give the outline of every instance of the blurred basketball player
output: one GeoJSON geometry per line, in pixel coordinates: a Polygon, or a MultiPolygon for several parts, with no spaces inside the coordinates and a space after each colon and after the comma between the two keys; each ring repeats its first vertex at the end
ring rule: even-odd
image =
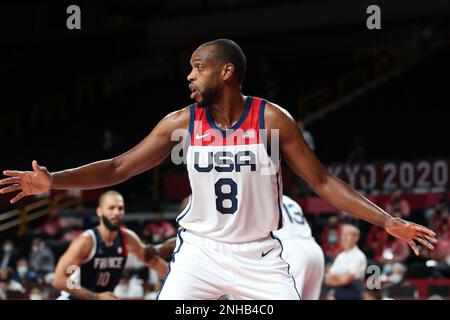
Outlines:
{"type": "Polygon", "coordinates": [[[101,300],[118,299],[112,292],[120,281],[128,253],[132,253],[150,267],[156,270],[162,279],[167,271],[167,263],[162,259],[154,254],[152,247],[144,245],[134,232],[126,228],[121,227],[125,211],[124,199],[121,194],[115,191],[108,191],[100,196],[97,214],[100,220],[100,225],[86,231],[76,239],[58,261],[55,272],[54,287],[63,291],[58,300],[76,299],[101,300]]]}
{"type": "Polygon", "coordinates": [[[283,248],[282,257],[290,264],[290,271],[293,275],[296,283],[297,288],[303,300],[318,300],[320,296],[320,292],[323,280],[325,263],[323,251],[313,238],[310,226],[304,216],[302,209],[299,204],[287,196],[283,194],[283,210],[282,208],[284,226],[273,234],[281,241],[283,248]]]}
{"type": "Polygon", "coordinates": [[[408,242],[415,253],[419,254],[415,241],[432,249],[436,241],[434,232],[424,227],[391,216],[325,169],[307,145],[296,123],[287,111],[276,104],[260,98],[242,95],[242,87],[246,66],[246,58],[240,47],[232,40],[220,39],[203,44],[194,51],[190,61],[192,69],[187,77],[192,98],[196,103],[167,115],[142,142],[127,152],[114,158],[96,162],[77,168],[51,173],[33,160],[33,172],[3,171],[8,178],[0,180],[0,184],[8,185],[1,193],[20,191],[10,202],[14,203],[25,196],[55,189],[90,189],[115,185],[158,165],[177,147],[185,145],[183,157],[171,157],[184,160],[189,174],[192,195],[188,206],[177,219],[181,227],[178,233],[177,245],[169,271],[159,295],[159,299],[216,299],[228,293],[235,299],[300,299],[287,264],[281,257],[281,246],[271,233],[282,226],[281,210],[282,189],[280,156],[284,159],[293,172],[308,182],[314,191],[337,208],[381,227],[394,236],[408,242]],[[184,132],[176,139],[172,134],[184,132]]]}

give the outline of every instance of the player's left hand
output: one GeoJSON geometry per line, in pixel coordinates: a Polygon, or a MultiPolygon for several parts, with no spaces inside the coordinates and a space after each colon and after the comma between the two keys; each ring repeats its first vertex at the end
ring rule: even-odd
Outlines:
{"type": "Polygon", "coordinates": [[[399,239],[406,241],[412,249],[416,255],[419,255],[419,250],[415,242],[416,241],[420,243],[425,246],[431,250],[434,250],[434,246],[438,241],[436,238],[436,233],[429,229],[423,226],[398,218],[391,218],[386,222],[385,229],[386,231],[393,236],[399,239]]]}

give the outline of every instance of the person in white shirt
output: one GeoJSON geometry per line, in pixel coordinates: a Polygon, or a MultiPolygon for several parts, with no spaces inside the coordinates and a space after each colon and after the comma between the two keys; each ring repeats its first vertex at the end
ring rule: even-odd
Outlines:
{"type": "Polygon", "coordinates": [[[342,227],[341,238],[341,244],[344,250],[336,258],[325,277],[325,283],[329,286],[334,287],[336,300],[357,300],[361,299],[364,286],[365,274],[367,266],[367,259],[364,253],[358,248],[357,243],[360,236],[360,232],[358,228],[352,225],[345,225],[342,227]]]}

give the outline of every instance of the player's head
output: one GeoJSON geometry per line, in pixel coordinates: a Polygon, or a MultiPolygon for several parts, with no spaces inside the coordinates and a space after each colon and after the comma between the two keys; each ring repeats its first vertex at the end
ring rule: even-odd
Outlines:
{"type": "Polygon", "coordinates": [[[349,250],[353,248],[357,243],[359,239],[360,235],[360,230],[356,227],[352,225],[348,224],[346,224],[342,226],[341,233],[341,244],[344,249],[345,250],[349,250]]]}
{"type": "Polygon", "coordinates": [[[218,39],[200,45],[193,53],[190,61],[192,70],[187,77],[191,94],[191,98],[196,100],[199,107],[205,107],[222,94],[223,90],[226,86],[241,88],[246,69],[246,59],[245,55],[237,43],[228,39],[218,39]]]}
{"type": "Polygon", "coordinates": [[[117,231],[120,227],[123,221],[124,213],[125,211],[124,200],[121,194],[116,191],[111,190],[104,193],[100,196],[98,206],[96,211],[98,216],[100,220],[100,224],[103,225],[108,229],[112,231],[117,231]]]}

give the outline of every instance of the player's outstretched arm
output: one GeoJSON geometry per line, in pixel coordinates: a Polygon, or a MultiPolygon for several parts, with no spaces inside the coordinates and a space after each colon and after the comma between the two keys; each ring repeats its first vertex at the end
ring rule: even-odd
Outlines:
{"type": "Polygon", "coordinates": [[[165,258],[169,257],[173,252],[175,248],[176,244],[176,241],[177,237],[173,237],[168,239],[161,244],[159,244],[155,246],[156,252],[160,257],[165,258]]]}
{"type": "Polygon", "coordinates": [[[435,237],[436,234],[431,230],[422,226],[393,217],[363,196],[346,183],[329,173],[320,162],[306,143],[296,123],[287,111],[273,104],[268,103],[265,114],[266,130],[279,129],[280,147],[280,152],[283,158],[293,171],[295,173],[306,181],[318,195],[340,210],[347,212],[359,218],[384,228],[388,232],[394,236],[408,242],[416,255],[420,254],[414,240],[431,249],[434,249],[434,244],[438,242],[435,237]]]}
{"type": "Polygon", "coordinates": [[[10,202],[15,203],[25,196],[41,193],[53,189],[93,189],[111,186],[123,182],[131,177],[154,167],[163,161],[169,154],[178,141],[171,141],[172,132],[177,129],[188,129],[190,113],[188,107],[170,114],[160,121],[147,137],[132,149],[114,158],[91,163],[77,168],[50,173],[45,167],[39,166],[36,160],[32,162],[33,171],[4,170],[3,174],[9,178],[0,180],[0,185],[10,185],[0,189],[0,193],[6,193],[20,191],[10,202]]]}
{"type": "Polygon", "coordinates": [[[78,298],[84,300],[114,300],[119,299],[111,292],[96,293],[81,286],[80,283],[81,275],[80,266],[88,257],[91,251],[93,244],[92,237],[86,234],[82,234],[75,240],[72,243],[67,250],[61,257],[56,266],[55,275],[53,285],[56,289],[65,291],[78,298]],[[68,279],[72,273],[73,279],[68,279]]]}
{"type": "Polygon", "coordinates": [[[168,264],[162,258],[157,255],[155,250],[153,246],[147,246],[141,241],[136,233],[128,229],[125,229],[126,241],[127,245],[127,249],[135,255],[139,259],[147,264],[151,268],[155,270],[161,278],[164,278],[167,273],[168,269],[168,264]]]}

